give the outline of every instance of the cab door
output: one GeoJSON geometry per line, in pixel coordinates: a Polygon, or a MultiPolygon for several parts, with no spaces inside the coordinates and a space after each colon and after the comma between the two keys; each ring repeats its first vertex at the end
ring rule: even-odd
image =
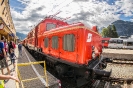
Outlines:
{"type": "Polygon", "coordinates": [[[77,42],[76,44],[77,40],[77,31],[73,31],[73,32],[66,33],[62,33],[61,36],[61,41],[60,46],[61,44],[60,53],[59,54],[60,58],[66,61],[74,63],[77,63],[77,42]]]}

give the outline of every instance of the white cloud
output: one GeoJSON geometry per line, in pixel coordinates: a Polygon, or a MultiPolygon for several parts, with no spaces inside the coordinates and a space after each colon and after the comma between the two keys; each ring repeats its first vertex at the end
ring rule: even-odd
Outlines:
{"type": "Polygon", "coordinates": [[[100,27],[105,27],[114,21],[119,19],[120,14],[114,14],[117,12],[122,11],[128,14],[124,14],[127,16],[133,15],[131,13],[131,9],[133,5],[129,5],[126,6],[127,2],[128,4],[130,3],[128,2],[132,0],[121,0],[115,2],[115,4],[111,5],[104,1],[101,2],[97,0],[48,0],[50,1],[44,0],[17,0],[24,5],[25,5],[25,7],[21,13],[14,10],[18,7],[11,8],[11,11],[13,19],[16,29],[16,31],[20,32],[21,31],[24,33],[26,33],[30,31],[31,29],[32,28],[28,26],[30,26],[34,27],[35,23],[36,24],[46,16],[55,14],[55,13],[59,12],[61,13],[56,16],[63,18],[72,17],[66,20],[66,21],[70,23],[75,22],[82,22],[91,27],[92,25],[96,25],[100,27]],[[125,3],[120,3],[123,2],[125,3]],[[127,7],[128,6],[128,9],[127,7]]]}
{"type": "Polygon", "coordinates": [[[118,11],[120,11],[124,14],[125,14],[126,17],[131,16],[133,16],[132,11],[133,13],[133,0],[118,0],[120,1],[116,1],[115,4],[119,7],[118,11]]]}

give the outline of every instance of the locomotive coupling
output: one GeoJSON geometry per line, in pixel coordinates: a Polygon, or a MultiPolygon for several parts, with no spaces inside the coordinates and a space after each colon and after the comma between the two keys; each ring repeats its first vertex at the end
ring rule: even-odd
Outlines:
{"type": "Polygon", "coordinates": [[[107,62],[112,63],[113,61],[113,60],[109,58],[105,58],[101,61],[103,62],[107,62]]]}
{"type": "Polygon", "coordinates": [[[93,74],[101,78],[104,77],[105,77],[109,78],[112,72],[112,69],[110,72],[98,69],[93,69],[93,74]]]}

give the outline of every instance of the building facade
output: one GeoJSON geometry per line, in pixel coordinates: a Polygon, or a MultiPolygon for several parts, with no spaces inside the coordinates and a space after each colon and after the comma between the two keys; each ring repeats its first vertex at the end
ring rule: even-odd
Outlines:
{"type": "Polygon", "coordinates": [[[12,17],[10,11],[10,9],[9,0],[0,0],[0,39],[1,37],[1,36],[5,36],[8,41],[12,41],[10,40],[16,41],[17,39],[16,32],[13,22],[12,17]]]}

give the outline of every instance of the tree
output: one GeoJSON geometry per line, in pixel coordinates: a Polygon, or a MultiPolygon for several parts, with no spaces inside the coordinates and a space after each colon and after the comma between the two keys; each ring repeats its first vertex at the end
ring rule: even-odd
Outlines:
{"type": "Polygon", "coordinates": [[[118,36],[116,29],[114,25],[110,25],[106,28],[103,28],[101,34],[104,38],[105,37],[117,38],[118,36]]]}
{"type": "Polygon", "coordinates": [[[103,28],[101,34],[103,37],[108,37],[108,29],[107,28],[103,28]]]}
{"type": "Polygon", "coordinates": [[[118,37],[118,33],[117,33],[115,25],[112,25],[113,37],[113,38],[117,38],[118,37]]]}
{"type": "Polygon", "coordinates": [[[107,27],[108,31],[108,37],[113,37],[113,32],[111,28],[111,25],[110,25],[107,27]]]}

